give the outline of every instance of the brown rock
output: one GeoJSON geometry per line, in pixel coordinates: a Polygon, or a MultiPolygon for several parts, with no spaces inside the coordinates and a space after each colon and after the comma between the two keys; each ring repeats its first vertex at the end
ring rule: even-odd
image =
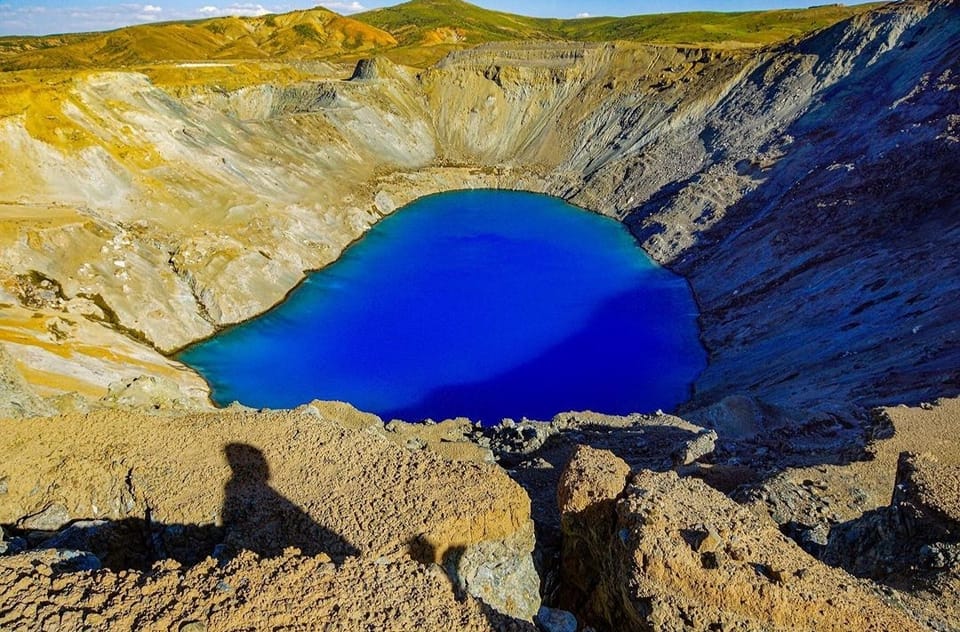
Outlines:
{"type": "Polygon", "coordinates": [[[732,629],[745,630],[837,630],[911,631],[921,629],[906,616],[886,605],[864,582],[815,561],[780,533],[775,524],[695,479],[679,479],[675,473],[638,473],[616,506],[616,522],[613,526],[583,523],[575,514],[564,514],[564,535],[572,534],[579,546],[574,552],[564,548],[565,553],[597,556],[590,560],[578,560],[578,569],[597,573],[580,579],[575,587],[588,589],[580,594],[581,612],[590,622],[620,630],[656,631],[732,629]]]}
{"type": "Polygon", "coordinates": [[[27,556],[0,557],[0,629],[40,631],[44,624],[35,615],[41,609],[55,608],[58,613],[83,610],[84,623],[104,630],[207,631],[286,629],[319,629],[348,632],[362,629],[391,631],[424,630],[453,630],[473,632],[501,629],[534,632],[534,625],[492,612],[471,596],[459,601],[448,578],[434,566],[426,566],[406,558],[380,564],[374,559],[349,558],[340,568],[288,552],[282,556],[264,560],[245,552],[225,567],[219,567],[211,560],[184,571],[158,565],[151,573],[134,572],[119,574],[103,571],[73,575],[69,585],[53,589],[27,556]]]}
{"type": "Polygon", "coordinates": [[[578,446],[574,452],[569,463],[561,476],[557,492],[560,511],[564,514],[577,513],[614,500],[623,490],[630,472],[630,467],[624,461],[608,451],[595,449],[588,446],[578,446]]]}
{"type": "MultiPolygon", "coordinates": [[[[429,451],[410,452],[372,431],[341,405],[316,404],[311,411],[206,413],[164,417],[132,412],[107,411],[83,416],[66,416],[40,422],[0,421],[0,431],[9,439],[0,450],[0,477],[8,477],[8,491],[0,508],[0,523],[12,523],[22,518],[59,516],[96,517],[143,532],[146,516],[170,555],[188,557],[190,563],[214,552],[213,544],[223,540],[216,553],[227,560],[247,549],[267,558],[290,556],[295,549],[323,564],[356,558],[396,560],[409,559],[416,543],[419,563],[443,562],[451,552],[464,555],[478,575],[490,567],[502,571],[491,584],[472,577],[472,585],[490,594],[497,607],[516,606],[516,615],[531,618],[536,611],[538,578],[529,559],[532,548],[529,501],[523,490],[495,465],[444,460],[429,451]],[[493,599],[497,584],[511,587],[513,598],[493,599]],[[43,423],[43,434],[35,432],[35,423],[43,423]]],[[[55,528],[64,523],[61,517],[46,525],[55,528]]]]}
{"type": "Polygon", "coordinates": [[[907,531],[910,535],[921,536],[927,541],[934,542],[939,540],[960,541],[960,466],[941,465],[932,455],[903,452],[899,458],[895,485],[891,505],[899,510],[907,531]]]}

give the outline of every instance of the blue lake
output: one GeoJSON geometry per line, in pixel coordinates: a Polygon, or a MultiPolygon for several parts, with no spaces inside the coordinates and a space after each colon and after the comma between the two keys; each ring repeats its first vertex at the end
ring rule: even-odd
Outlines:
{"type": "Polygon", "coordinates": [[[179,357],[207,378],[217,404],[238,401],[252,407],[291,407],[316,399],[345,401],[387,419],[423,420],[464,416],[490,424],[504,417],[546,419],[561,411],[582,410],[621,414],[673,408],[688,397],[691,384],[707,360],[698,338],[695,304],[685,280],[654,264],[620,223],[577,208],[555,198],[528,193],[482,190],[447,193],[423,198],[378,223],[333,264],[310,275],[280,306],[253,320],[228,329],[185,350],[179,357]]]}

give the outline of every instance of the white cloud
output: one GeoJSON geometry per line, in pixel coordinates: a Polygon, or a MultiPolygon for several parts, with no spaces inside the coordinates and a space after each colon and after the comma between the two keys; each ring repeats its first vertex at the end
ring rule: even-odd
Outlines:
{"type": "Polygon", "coordinates": [[[333,0],[335,1],[324,2],[320,2],[320,5],[335,12],[344,13],[355,13],[367,10],[367,8],[358,1],[345,2],[333,0]]]}
{"type": "Polygon", "coordinates": [[[587,18],[591,17],[591,14],[587,12],[581,12],[576,15],[576,18],[587,18]]]}
{"type": "Polygon", "coordinates": [[[209,17],[214,16],[260,16],[273,12],[260,4],[248,3],[234,3],[230,5],[222,7],[208,5],[198,8],[195,12],[197,15],[209,17]]]}
{"type": "Polygon", "coordinates": [[[158,5],[127,4],[118,4],[87,7],[67,6],[40,6],[36,5],[13,7],[0,20],[0,35],[40,35],[54,33],[107,30],[138,23],[148,22],[157,20],[162,9],[158,5]]]}
{"type": "Polygon", "coordinates": [[[82,2],[32,0],[32,4],[12,6],[5,0],[0,0],[0,35],[40,35],[56,33],[110,30],[130,25],[154,22],[160,20],[186,20],[224,16],[242,16],[253,17],[316,6],[318,2],[334,11],[347,14],[366,10],[362,0],[257,0],[205,0],[197,0],[193,7],[181,9],[174,3],[165,0],[162,6],[155,0],[145,3],[127,0],[101,0],[93,6],[84,6],[82,2]]]}

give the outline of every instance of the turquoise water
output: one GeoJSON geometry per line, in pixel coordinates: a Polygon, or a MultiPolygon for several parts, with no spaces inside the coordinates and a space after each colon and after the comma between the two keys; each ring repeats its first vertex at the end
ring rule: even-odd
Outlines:
{"type": "Polygon", "coordinates": [[[620,414],[670,409],[687,398],[691,383],[706,364],[705,354],[698,340],[695,305],[685,280],[654,264],[620,223],[574,207],[558,199],[529,193],[484,190],[447,193],[423,198],[380,222],[329,267],[311,274],[283,303],[267,313],[187,349],[179,357],[209,380],[216,403],[238,402],[255,407],[291,407],[316,399],[345,401],[388,419],[440,419],[461,416],[496,424],[502,417],[544,419],[570,409],[620,414]]]}

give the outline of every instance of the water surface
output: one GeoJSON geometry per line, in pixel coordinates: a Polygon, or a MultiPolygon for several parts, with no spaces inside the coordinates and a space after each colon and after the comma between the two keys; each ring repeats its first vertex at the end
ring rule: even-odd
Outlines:
{"type": "Polygon", "coordinates": [[[334,264],[310,275],[282,304],[263,315],[189,348],[179,357],[209,380],[216,403],[238,402],[255,407],[292,407],[315,399],[342,400],[388,419],[422,420],[463,416],[493,424],[503,417],[545,419],[568,409],[622,414],[672,408],[688,397],[690,385],[706,363],[697,335],[695,305],[685,280],[654,264],[620,223],[574,207],[558,199],[529,193],[483,190],[448,193],[423,198],[378,223],[334,264]]]}

